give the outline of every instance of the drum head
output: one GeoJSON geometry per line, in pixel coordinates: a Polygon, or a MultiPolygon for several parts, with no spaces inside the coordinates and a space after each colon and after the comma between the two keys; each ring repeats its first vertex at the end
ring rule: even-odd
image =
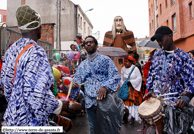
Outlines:
{"type": "Polygon", "coordinates": [[[146,117],[149,117],[150,116],[157,111],[158,111],[159,108],[160,110],[161,102],[161,101],[156,98],[151,98],[145,101],[139,106],[138,111],[139,115],[146,117]]]}

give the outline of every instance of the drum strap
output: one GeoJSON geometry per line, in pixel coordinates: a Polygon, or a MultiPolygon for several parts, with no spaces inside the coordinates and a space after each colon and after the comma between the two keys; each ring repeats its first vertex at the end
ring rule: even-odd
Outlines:
{"type": "Polygon", "coordinates": [[[24,48],[19,54],[16,60],[15,64],[14,75],[13,80],[13,84],[14,86],[15,76],[17,68],[17,64],[19,59],[26,50],[32,46],[36,45],[34,44],[28,44],[28,45],[24,47],[24,48]]]}
{"type": "Polygon", "coordinates": [[[60,115],[57,115],[58,119],[57,123],[59,126],[60,119],[60,115]]]}
{"type": "MultiPolygon", "coordinates": [[[[176,77],[172,83],[168,86],[168,89],[167,86],[168,82],[170,77],[171,76],[174,69],[175,64],[178,57],[177,56],[172,66],[170,73],[167,78],[167,81],[164,87],[162,94],[163,94],[168,91],[170,86],[172,86],[172,84],[174,84],[180,75],[180,74],[176,77]]],[[[175,50],[175,52],[180,52],[177,50],[175,50]]]]}

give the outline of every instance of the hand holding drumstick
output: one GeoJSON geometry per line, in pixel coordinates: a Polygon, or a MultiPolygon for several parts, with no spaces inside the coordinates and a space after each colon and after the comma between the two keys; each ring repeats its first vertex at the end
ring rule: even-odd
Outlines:
{"type": "MultiPolygon", "coordinates": [[[[187,103],[182,99],[178,99],[177,103],[172,103],[175,107],[183,109],[186,105],[187,103]]],[[[144,99],[151,97],[155,98],[159,98],[153,93],[147,93],[149,94],[145,94],[143,98],[144,99]]]]}

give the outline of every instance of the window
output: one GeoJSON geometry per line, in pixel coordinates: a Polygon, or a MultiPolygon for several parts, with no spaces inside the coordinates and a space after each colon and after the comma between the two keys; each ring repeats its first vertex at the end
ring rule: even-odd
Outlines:
{"type": "Polygon", "coordinates": [[[157,0],[155,0],[156,10],[158,9],[158,4],[157,0]]]}
{"type": "Polygon", "coordinates": [[[151,22],[150,24],[149,28],[150,26],[150,32],[151,30],[151,22]]]}
{"type": "Polygon", "coordinates": [[[3,23],[3,15],[0,14],[0,23],[3,23]]]}
{"type": "Polygon", "coordinates": [[[175,1],[176,0],[171,0],[171,5],[174,5],[175,1]]]}
{"type": "Polygon", "coordinates": [[[160,3],[160,14],[162,14],[162,5],[160,3]]]}
{"type": "Polygon", "coordinates": [[[190,2],[189,5],[189,11],[190,19],[193,18],[193,11],[192,6],[192,2],[190,2]]]}
{"type": "Polygon", "coordinates": [[[80,26],[82,29],[82,16],[80,19],[80,26]]]}
{"type": "Polygon", "coordinates": [[[149,10],[149,15],[151,15],[150,11],[150,7],[149,10]]]}
{"type": "Polygon", "coordinates": [[[172,17],[172,23],[173,31],[175,31],[177,29],[176,24],[176,15],[175,13],[172,17]]]}
{"type": "Polygon", "coordinates": [[[153,5],[151,5],[151,9],[153,13],[153,5]]]}
{"type": "Polygon", "coordinates": [[[154,28],[153,19],[152,21],[152,30],[154,28]]]}
{"type": "Polygon", "coordinates": [[[88,26],[88,35],[90,35],[90,28],[88,26]]]}
{"type": "Polygon", "coordinates": [[[168,0],[165,0],[165,6],[167,9],[168,6],[168,2],[167,4],[168,0]]]}
{"type": "Polygon", "coordinates": [[[78,22],[78,26],[80,26],[80,21],[79,23],[80,19],[80,15],[78,14],[77,22],[78,20],[77,24],[78,22]]]}
{"type": "Polygon", "coordinates": [[[84,22],[84,34],[86,31],[86,22],[84,22]]]}
{"type": "Polygon", "coordinates": [[[156,17],[156,26],[159,27],[159,23],[158,14],[156,17]]]}
{"type": "Polygon", "coordinates": [[[168,19],[166,22],[166,26],[168,26],[168,19]]]}

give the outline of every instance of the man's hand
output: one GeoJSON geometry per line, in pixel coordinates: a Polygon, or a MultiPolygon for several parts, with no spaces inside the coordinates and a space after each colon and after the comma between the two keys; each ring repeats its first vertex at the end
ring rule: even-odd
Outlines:
{"type": "Polygon", "coordinates": [[[62,106],[62,110],[65,111],[69,108],[69,101],[67,100],[61,100],[63,104],[62,106]]]}
{"type": "Polygon", "coordinates": [[[153,93],[148,93],[144,95],[143,99],[145,99],[151,97],[155,97],[156,99],[156,95],[153,93]]]}
{"type": "Polygon", "coordinates": [[[97,100],[103,100],[101,99],[106,98],[107,89],[105,87],[101,87],[97,93],[98,95],[99,93],[97,100]]]}
{"type": "Polygon", "coordinates": [[[75,82],[74,84],[73,82],[72,89],[76,89],[79,88],[79,84],[75,82]]]}
{"type": "Polygon", "coordinates": [[[185,107],[187,103],[182,99],[178,99],[176,106],[178,108],[184,109],[183,108],[185,107]]]}

